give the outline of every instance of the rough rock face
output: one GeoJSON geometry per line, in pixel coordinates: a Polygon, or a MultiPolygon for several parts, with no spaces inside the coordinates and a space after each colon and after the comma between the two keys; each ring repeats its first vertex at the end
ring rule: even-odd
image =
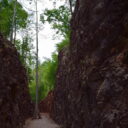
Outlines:
{"type": "Polygon", "coordinates": [[[72,29],[71,39],[71,43],[70,47],[62,50],[59,55],[59,66],[57,76],[56,88],[54,94],[54,107],[52,115],[55,120],[60,124],[64,125],[67,128],[128,128],[128,0],[77,0],[75,12],[72,19],[71,23],[72,29]]]}
{"type": "Polygon", "coordinates": [[[32,107],[28,90],[27,84],[27,78],[26,73],[24,68],[19,60],[19,56],[16,50],[12,44],[9,41],[5,40],[0,34],[0,128],[22,128],[22,126],[26,118],[28,118],[32,113],[32,107]]]}
{"type": "Polygon", "coordinates": [[[53,91],[50,91],[48,94],[48,96],[40,102],[39,106],[40,112],[45,113],[51,113],[52,109],[53,101],[53,91]]]}

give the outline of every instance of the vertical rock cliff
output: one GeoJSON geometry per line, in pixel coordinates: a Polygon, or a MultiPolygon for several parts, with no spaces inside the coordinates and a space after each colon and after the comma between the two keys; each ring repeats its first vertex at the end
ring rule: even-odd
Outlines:
{"type": "Polygon", "coordinates": [[[70,47],[62,50],[59,55],[59,65],[57,74],[57,78],[56,87],[54,93],[54,107],[52,115],[55,120],[60,124],[64,125],[67,128],[128,128],[128,0],[77,0],[76,5],[75,11],[71,23],[72,30],[71,37],[71,42],[70,47]]]}
{"type": "Polygon", "coordinates": [[[14,46],[10,42],[6,40],[0,35],[0,128],[22,128],[25,119],[32,115],[32,106],[29,94],[28,87],[27,88],[28,83],[25,69],[24,68],[19,60],[19,56],[14,46]]]}

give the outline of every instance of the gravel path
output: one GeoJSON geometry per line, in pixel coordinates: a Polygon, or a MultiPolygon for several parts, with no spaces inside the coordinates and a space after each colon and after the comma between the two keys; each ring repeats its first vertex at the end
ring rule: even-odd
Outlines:
{"type": "Polygon", "coordinates": [[[24,128],[61,128],[56,124],[55,123],[52,119],[51,120],[48,114],[42,113],[41,116],[42,118],[41,119],[37,119],[35,120],[29,119],[27,120],[25,125],[24,128]]]}

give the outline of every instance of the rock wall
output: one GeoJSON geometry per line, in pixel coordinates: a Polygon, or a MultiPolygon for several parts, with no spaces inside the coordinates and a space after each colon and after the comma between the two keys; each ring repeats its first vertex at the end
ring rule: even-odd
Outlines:
{"type": "Polygon", "coordinates": [[[24,123],[25,119],[32,115],[32,106],[29,94],[28,87],[27,88],[28,83],[25,69],[19,60],[19,56],[15,48],[10,42],[6,40],[0,35],[0,128],[22,128],[22,127],[24,123]]]}
{"type": "Polygon", "coordinates": [[[57,74],[57,78],[56,87],[54,93],[54,100],[52,116],[55,121],[62,125],[66,128],[128,128],[128,63],[128,0],[77,0],[76,6],[71,23],[72,30],[70,47],[62,50],[59,55],[59,65],[57,74]]]}
{"type": "Polygon", "coordinates": [[[44,98],[39,104],[39,108],[41,113],[51,113],[52,112],[53,98],[53,91],[50,91],[47,96],[47,97],[44,98]]]}

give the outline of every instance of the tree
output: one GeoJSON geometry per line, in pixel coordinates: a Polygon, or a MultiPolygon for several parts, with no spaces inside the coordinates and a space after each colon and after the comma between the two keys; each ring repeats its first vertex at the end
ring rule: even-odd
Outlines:
{"type": "Polygon", "coordinates": [[[73,7],[72,2],[72,0],[69,0],[70,11],[72,15],[73,14],[72,5],[73,7]]]}
{"type": "Polygon", "coordinates": [[[20,57],[20,59],[22,63],[26,69],[29,83],[33,80],[32,72],[33,66],[34,64],[35,66],[35,52],[33,50],[34,48],[31,42],[32,42],[32,39],[28,36],[30,35],[26,35],[26,36],[21,39],[23,40],[16,40],[15,43],[16,49],[18,50],[20,57]]]}
{"type": "Polygon", "coordinates": [[[43,23],[47,22],[51,24],[52,24],[52,27],[55,31],[56,29],[56,34],[59,34],[63,36],[64,37],[66,37],[70,35],[70,24],[71,14],[69,8],[65,6],[61,6],[57,9],[54,9],[50,10],[46,9],[44,12],[44,13],[41,14],[41,20],[43,23]]]}
{"type": "Polygon", "coordinates": [[[39,93],[39,79],[38,74],[39,76],[38,71],[38,11],[37,0],[35,1],[36,7],[36,98],[35,109],[34,118],[39,119],[37,118],[41,118],[40,115],[38,106],[39,98],[38,91],[39,93]]]}
{"type": "MultiPolygon", "coordinates": [[[[52,55],[52,59],[50,59],[46,58],[44,62],[41,64],[40,62],[39,67],[39,101],[40,101],[45,98],[50,90],[54,89],[55,85],[56,71],[57,71],[58,63],[58,55],[54,52],[52,55]]],[[[30,93],[33,101],[36,101],[35,96],[35,81],[37,80],[35,80],[31,82],[30,85],[30,93]]],[[[33,75],[37,74],[36,73],[36,69],[33,70],[33,75]]]]}
{"type": "MultiPolygon", "coordinates": [[[[39,66],[39,73],[38,71],[39,79],[38,77],[39,83],[39,100],[40,100],[46,96],[48,92],[54,88],[55,86],[56,73],[58,64],[58,52],[64,47],[69,44],[70,30],[69,21],[70,23],[71,14],[69,8],[68,8],[64,6],[61,6],[57,9],[47,10],[46,8],[45,12],[41,15],[41,20],[43,23],[47,22],[51,23],[54,30],[56,30],[56,35],[61,35],[65,38],[61,42],[56,45],[57,50],[53,53],[52,58],[53,59],[47,59],[40,65],[39,66]]],[[[36,99],[34,97],[34,80],[30,85],[30,92],[34,101],[36,101],[36,99]]],[[[34,71],[34,74],[36,74],[36,68],[34,71]]]]}
{"type": "Polygon", "coordinates": [[[21,28],[25,28],[27,24],[28,13],[25,11],[20,3],[15,1],[10,1],[10,2],[7,0],[2,0],[0,3],[0,33],[2,33],[5,37],[9,37],[11,35],[12,29],[16,28],[14,29],[17,30],[21,28]],[[16,5],[16,11],[15,16],[14,15],[14,9],[16,5]],[[14,21],[15,25],[13,25],[13,19],[14,19],[14,21]],[[12,18],[13,17],[14,17],[16,18],[12,18]]]}
{"type": "Polygon", "coordinates": [[[12,19],[12,24],[11,28],[10,41],[13,42],[13,33],[15,33],[14,35],[14,42],[15,44],[16,35],[16,10],[17,4],[17,0],[15,0],[14,3],[14,7],[12,19]],[[15,32],[14,31],[13,29],[15,28],[15,32]]]}

